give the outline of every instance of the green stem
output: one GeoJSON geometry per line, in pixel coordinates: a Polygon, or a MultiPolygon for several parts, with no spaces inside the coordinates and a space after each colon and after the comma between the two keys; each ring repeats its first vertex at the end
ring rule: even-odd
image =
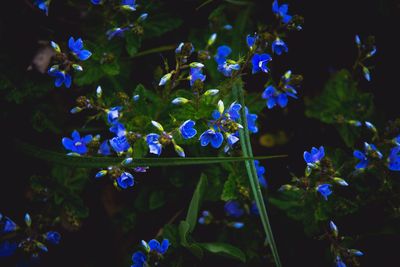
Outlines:
{"type": "MultiPolygon", "coordinates": [[[[280,260],[275,242],[272,231],[263,197],[259,183],[256,169],[254,164],[254,160],[246,160],[245,164],[251,187],[260,216],[263,227],[272,252],[275,263],[277,267],[282,267],[280,260]]],[[[239,131],[241,145],[244,158],[252,158],[253,155],[248,128],[247,117],[246,119],[244,98],[241,80],[236,80],[233,85],[233,93],[237,98],[239,103],[242,105],[240,122],[244,128],[239,131]]]]}

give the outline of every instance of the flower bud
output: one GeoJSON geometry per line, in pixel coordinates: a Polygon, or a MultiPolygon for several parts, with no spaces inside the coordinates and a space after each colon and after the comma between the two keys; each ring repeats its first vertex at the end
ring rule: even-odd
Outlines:
{"type": "Polygon", "coordinates": [[[152,125],[158,129],[158,130],[163,131],[164,131],[164,130],[163,126],[159,123],[155,121],[151,121],[152,125]]]}
{"type": "Polygon", "coordinates": [[[211,89],[207,90],[204,94],[204,96],[213,96],[219,93],[219,90],[217,89],[211,89]]]}
{"type": "Polygon", "coordinates": [[[171,103],[175,105],[184,104],[188,103],[190,100],[187,99],[182,97],[178,97],[174,99],[173,99],[171,103]]]}

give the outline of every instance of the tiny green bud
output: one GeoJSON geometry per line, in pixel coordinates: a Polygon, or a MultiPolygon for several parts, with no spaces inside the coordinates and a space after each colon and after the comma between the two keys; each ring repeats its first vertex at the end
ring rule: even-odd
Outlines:
{"type": "Polygon", "coordinates": [[[155,121],[152,120],[151,122],[153,126],[155,126],[158,130],[163,131],[164,131],[164,130],[163,126],[159,123],[155,121]]]}

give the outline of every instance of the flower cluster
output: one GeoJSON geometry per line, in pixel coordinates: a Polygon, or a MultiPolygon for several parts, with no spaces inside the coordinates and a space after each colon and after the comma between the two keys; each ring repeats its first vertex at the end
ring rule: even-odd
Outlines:
{"type": "Polygon", "coordinates": [[[327,234],[327,237],[331,243],[331,251],[333,255],[335,255],[334,261],[335,260],[336,267],[346,267],[345,261],[347,260],[353,262],[357,262],[356,256],[357,257],[359,257],[364,255],[364,253],[356,249],[349,249],[342,245],[341,242],[344,238],[340,236],[339,237],[339,232],[337,227],[335,223],[331,220],[329,223],[330,232],[331,233],[327,234]]]}
{"type": "Polygon", "coordinates": [[[237,122],[240,117],[240,109],[242,108],[240,104],[234,102],[230,106],[226,111],[222,100],[219,100],[218,105],[218,109],[212,113],[213,120],[209,122],[210,128],[201,134],[199,139],[201,146],[206,146],[210,144],[214,148],[219,148],[222,144],[225,136],[227,142],[227,146],[225,147],[225,151],[232,147],[238,140],[239,142],[238,130],[244,127],[237,122]]]}
{"type": "Polygon", "coordinates": [[[218,71],[222,73],[223,75],[227,77],[231,77],[233,72],[234,71],[238,71],[240,68],[240,64],[234,60],[228,59],[228,56],[232,53],[232,49],[228,46],[227,45],[223,45],[217,48],[217,53],[214,57],[215,60],[218,66],[218,71]]]}
{"type": "Polygon", "coordinates": [[[283,75],[279,84],[277,88],[273,85],[269,85],[264,91],[262,95],[262,98],[267,100],[266,104],[269,109],[271,109],[277,105],[283,108],[287,106],[288,101],[288,97],[293,97],[291,98],[297,99],[297,92],[293,86],[294,82],[298,82],[299,78],[301,80],[297,74],[296,79],[292,79],[292,74],[290,70],[283,75]]]}
{"type": "Polygon", "coordinates": [[[357,169],[362,169],[360,170],[367,168],[371,161],[371,159],[382,159],[383,155],[377,148],[374,144],[370,144],[366,142],[364,142],[364,152],[363,152],[359,150],[355,150],[353,154],[355,158],[360,159],[359,163],[354,167],[357,169]]]}
{"type": "Polygon", "coordinates": [[[137,267],[156,266],[159,264],[160,260],[162,260],[164,255],[167,251],[170,245],[170,243],[168,239],[164,239],[161,243],[155,239],[151,239],[148,243],[146,241],[142,240],[142,247],[144,248],[145,252],[139,251],[135,252],[132,256],[133,265],[130,267],[137,267]]]}
{"type": "Polygon", "coordinates": [[[27,213],[24,217],[25,227],[23,229],[16,224],[16,223],[6,216],[3,216],[0,212],[0,237],[3,241],[3,235],[5,240],[0,243],[0,257],[4,257],[11,256],[16,253],[17,250],[19,250],[30,256],[31,259],[35,259],[39,257],[40,253],[47,252],[48,250],[46,243],[54,245],[58,245],[61,240],[61,235],[57,232],[53,231],[49,231],[42,234],[37,234],[37,230],[33,229],[31,216],[27,213]]]}
{"type": "Polygon", "coordinates": [[[368,81],[370,81],[371,80],[370,69],[366,66],[365,61],[375,55],[377,50],[375,45],[374,42],[374,38],[372,37],[368,37],[365,44],[362,43],[360,38],[358,34],[355,37],[355,42],[357,46],[358,50],[358,56],[356,62],[354,66],[356,67],[360,67],[363,73],[364,78],[368,81]]]}
{"type": "Polygon", "coordinates": [[[303,157],[307,165],[305,173],[305,177],[293,179],[296,183],[296,186],[288,185],[283,185],[280,190],[298,190],[301,188],[306,191],[314,191],[319,193],[323,198],[323,199],[328,200],[328,198],[333,192],[332,190],[333,184],[337,184],[341,186],[348,186],[348,183],[343,179],[338,176],[338,172],[334,170],[331,160],[325,156],[325,150],[323,146],[320,146],[320,148],[312,147],[310,152],[306,151],[303,153],[303,157]]]}
{"type": "Polygon", "coordinates": [[[70,73],[71,70],[82,71],[83,69],[81,65],[77,64],[76,60],[84,61],[88,59],[92,54],[89,50],[84,49],[84,45],[81,38],[76,39],[76,40],[72,37],[69,38],[68,45],[72,58],[65,53],[61,51],[60,46],[56,43],[52,41],[50,43],[56,53],[55,58],[56,64],[51,66],[47,73],[51,76],[55,78],[55,86],[60,87],[64,84],[66,88],[70,88],[72,83],[72,77],[70,73]]]}

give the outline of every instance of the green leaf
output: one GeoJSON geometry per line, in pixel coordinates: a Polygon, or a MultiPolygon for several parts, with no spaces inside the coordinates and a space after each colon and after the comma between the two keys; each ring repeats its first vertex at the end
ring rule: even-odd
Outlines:
{"type": "Polygon", "coordinates": [[[126,43],[126,49],[128,53],[131,57],[138,53],[138,51],[141,45],[141,38],[133,33],[132,30],[125,35],[126,43]]]}
{"type": "Polygon", "coordinates": [[[166,14],[160,14],[154,13],[153,17],[152,15],[151,21],[150,18],[143,26],[145,34],[144,35],[145,38],[151,38],[160,36],[169,31],[173,30],[177,28],[181,25],[183,21],[179,18],[175,17],[171,17],[170,15],[166,14]]]}
{"type": "Polygon", "coordinates": [[[246,262],[246,257],[243,251],[236,247],[226,243],[197,243],[200,247],[212,253],[217,254],[228,257],[233,258],[242,262],[246,262]]]}
{"type": "Polygon", "coordinates": [[[374,114],[373,97],[370,93],[363,93],[357,90],[357,83],[351,79],[351,74],[346,70],[341,70],[332,76],[322,91],[321,95],[306,103],[306,116],[317,119],[328,124],[335,124],[342,138],[348,147],[354,147],[354,142],[358,137],[358,132],[356,128],[345,122],[348,120],[355,120],[366,121],[370,120],[374,114]]]}
{"type": "Polygon", "coordinates": [[[101,69],[103,70],[105,74],[112,76],[118,75],[120,72],[120,65],[114,60],[113,62],[104,64],[101,65],[101,69]]]}
{"type": "Polygon", "coordinates": [[[163,206],[164,206],[165,202],[165,195],[164,191],[155,191],[151,193],[149,200],[149,208],[150,210],[154,210],[159,208],[163,206]]]}
{"type": "Polygon", "coordinates": [[[178,232],[179,232],[180,242],[181,245],[186,248],[198,258],[201,259],[203,256],[203,251],[201,247],[195,243],[191,243],[188,239],[190,226],[188,222],[184,221],[181,221],[179,225],[178,232]]]}
{"type": "Polygon", "coordinates": [[[205,174],[201,174],[200,178],[195,190],[187,212],[186,221],[189,225],[189,230],[191,233],[194,229],[197,223],[197,219],[201,202],[205,189],[207,185],[207,178],[205,174]]]}
{"type": "MultiPolygon", "coordinates": [[[[18,141],[16,141],[17,148],[22,152],[33,157],[55,163],[62,165],[86,168],[105,168],[105,167],[118,165],[122,162],[121,158],[111,157],[100,157],[78,156],[68,156],[62,153],[51,151],[18,141]]],[[[202,157],[182,158],[178,157],[168,158],[140,158],[134,159],[132,163],[128,165],[129,167],[150,166],[181,166],[188,165],[211,164],[216,164],[224,162],[231,162],[259,159],[268,159],[286,157],[286,155],[277,155],[273,156],[247,157],[202,157]]]]}
{"type": "MultiPolygon", "coordinates": [[[[246,160],[245,165],[253,195],[255,199],[256,205],[259,212],[264,231],[267,239],[271,248],[271,250],[276,266],[281,267],[281,264],[268,216],[266,208],[260,186],[257,174],[257,171],[255,167],[254,160],[246,160]]],[[[241,116],[238,122],[243,125],[243,129],[239,130],[241,148],[244,156],[247,157],[253,157],[252,146],[251,148],[250,137],[248,127],[247,118],[244,107],[245,107],[243,89],[243,83],[240,79],[235,80],[232,88],[233,96],[236,98],[243,108],[240,110],[241,116]]]]}
{"type": "Polygon", "coordinates": [[[104,71],[98,65],[94,64],[87,64],[89,65],[85,67],[84,71],[76,75],[73,80],[78,86],[89,85],[94,83],[100,80],[104,75],[104,71]]]}
{"type": "Polygon", "coordinates": [[[221,195],[221,200],[226,201],[233,200],[237,198],[237,187],[235,175],[231,173],[228,177],[224,184],[223,191],[221,195]]]}

